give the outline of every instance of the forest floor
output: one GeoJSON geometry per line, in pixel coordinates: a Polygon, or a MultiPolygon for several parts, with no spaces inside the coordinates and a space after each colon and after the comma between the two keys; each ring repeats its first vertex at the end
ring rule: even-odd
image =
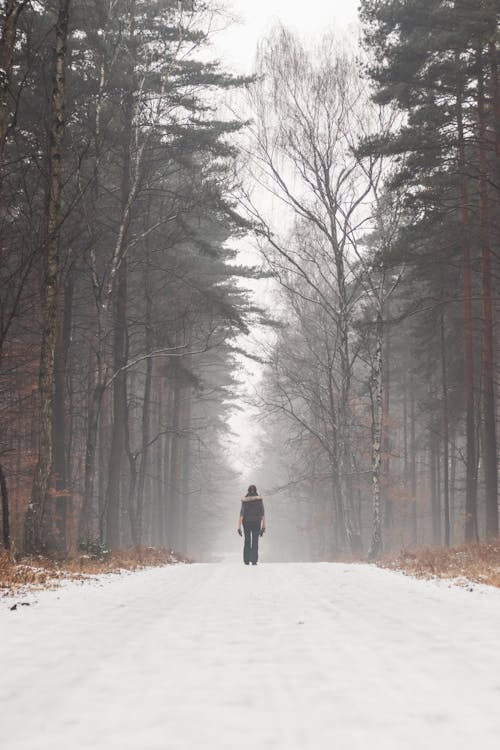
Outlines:
{"type": "Polygon", "coordinates": [[[381,567],[399,571],[421,578],[431,578],[452,579],[456,582],[465,586],[471,582],[485,584],[500,588],[500,540],[473,544],[467,544],[451,548],[436,547],[404,549],[395,554],[385,556],[378,562],[381,567]]]}
{"type": "Polygon", "coordinates": [[[100,576],[84,583],[66,582],[56,589],[28,593],[12,608],[12,599],[0,599],[0,705],[2,709],[2,748],[9,750],[139,750],[255,750],[367,750],[471,750],[497,750],[500,731],[500,650],[498,644],[500,589],[478,585],[469,590],[440,581],[421,580],[371,565],[323,563],[269,563],[254,567],[234,563],[173,565],[116,576],[100,576]]]}
{"type": "Polygon", "coordinates": [[[26,591],[54,587],[67,580],[84,581],[90,577],[105,573],[118,573],[125,570],[129,571],[190,561],[169,550],[144,547],[137,547],[129,549],[116,551],[100,559],[88,554],[82,554],[70,559],[60,561],[41,556],[28,556],[17,559],[9,552],[0,550],[0,596],[10,595],[26,591]]]}

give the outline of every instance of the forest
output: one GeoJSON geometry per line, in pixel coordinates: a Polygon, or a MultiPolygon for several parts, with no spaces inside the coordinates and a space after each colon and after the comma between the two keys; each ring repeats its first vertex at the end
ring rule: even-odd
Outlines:
{"type": "Polygon", "coordinates": [[[231,414],[246,407],[258,427],[252,475],[264,495],[276,560],[334,560],[345,556],[377,558],[384,551],[420,545],[447,546],[498,538],[498,448],[500,161],[499,0],[360,0],[360,38],[338,37],[334,22],[313,45],[279,24],[258,45],[254,75],[243,76],[226,69],[210,46],[226,10],[211,0],[3,0],[0,34],[0,471],[2,544],[14,552],[65,556],[131,547],[166,547],[199,559],[209,559],[217,534],[234,535],[234,528],[220,528],[230,509],[235,523],[243,479],[234,467],[229,448],[231,414]],[[244,246],[259,248],[259,265],[242,262],[244,246]],[[245,367],[260,372],[255,386],[245,388],[245,367]],[[258,345],[247,342],[259,330],[258,345]]]}

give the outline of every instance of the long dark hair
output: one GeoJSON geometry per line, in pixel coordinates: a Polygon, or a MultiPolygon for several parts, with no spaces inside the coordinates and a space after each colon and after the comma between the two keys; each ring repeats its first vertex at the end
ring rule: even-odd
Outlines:
{"type": "Polygon", "coordinates": [[[256,496],[258,495],[256,486],[252,484],[248,487],[247,496],[246,494],[247,497],[252,496],[256,496]]]}

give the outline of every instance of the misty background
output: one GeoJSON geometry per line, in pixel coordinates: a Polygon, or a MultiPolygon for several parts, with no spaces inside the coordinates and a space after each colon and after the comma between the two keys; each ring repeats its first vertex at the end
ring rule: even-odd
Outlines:
{"type": "Polygon", "coordinates": [[[241,499],[250,483],[264,496],[268,529],[262,552],[267,560],[326,560],[379,556],[382,552],[429,544],[440,546],[498,536],[497,391],[499,94],[496,2],[456,7],[438,0],[426,4],[358,2],[292,4],[284,2],[227,3],[126,0],[49,0],[40,3],[12,2],[3,19],[0,88],[0,390],[3,421],[0,449],[3,543],[6,548],[57,555],[100,554],[123,547],[168,547],[201,561],[241,555],[236,529],[241,499]]]}

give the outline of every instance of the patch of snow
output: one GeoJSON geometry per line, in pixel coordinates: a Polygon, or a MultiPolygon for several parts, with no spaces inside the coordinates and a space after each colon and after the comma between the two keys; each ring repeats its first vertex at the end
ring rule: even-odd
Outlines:
{"type": "Polygon", "coordinates": [[[14,600],[0,601],[0,704],[2,708],[2,748],[9,750],[265,750],[449,750],[497,750],[500,733],[500,650],[497,645],[500,622],[500,590],[474,585],[474,592],[440,581],[423,581],[372,566],[320,563],[247,566],[233,564],[170,566],[119,576],[101,576],[88,583],[64,583],[62,587],[21,597],[31,605],[10,610],[14,600]]]}

